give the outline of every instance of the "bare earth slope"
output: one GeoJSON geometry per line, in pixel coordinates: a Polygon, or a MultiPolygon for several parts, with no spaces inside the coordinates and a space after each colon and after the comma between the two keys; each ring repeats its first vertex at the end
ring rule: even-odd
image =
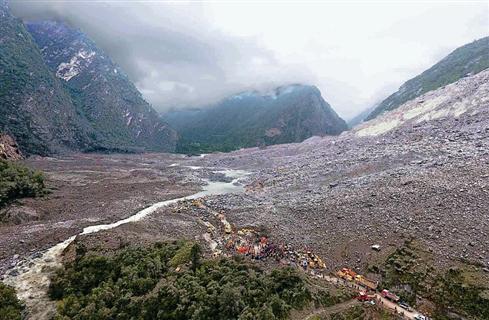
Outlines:
{"type": "Polygon", "coordinates": [[[455,82],[461,78],[479,73],[489,67],[489,37],[485,37],[467,44],[456,49],[447,56],[427,70],[406,82],[394,93],[378,104],[366,117],[368,121],[386,112],[394,110],[403,104],[420,96],[430,91],[435,90],[444,86],[455,82]]]}

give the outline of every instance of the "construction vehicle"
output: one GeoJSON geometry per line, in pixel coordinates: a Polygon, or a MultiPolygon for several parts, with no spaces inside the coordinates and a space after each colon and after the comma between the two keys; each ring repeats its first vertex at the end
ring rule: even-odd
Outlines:
{"type": "Polygon", "coordinates": [[[201,200],[197,199],[193,200],[192,201],[192,205],[198,208],[204,209],[206,208],[204,204],[203,204],[201,200]]]}
{"type": "Polygon", "coordinates": [[[364,302],[370,301],[374,300],[375,296],[367,295],[366,293],[362,293],[361,291],[360,295],[355,298],[356,299],[359,301],[364,302]]]}
{"type": "Polygon", "coordinates": [[[396,303],[400,301],[400,297],[389,291],[385,289],[381,292],[382,297],[383,297],[396,303]]]}
{"type": "Polygon", "coordinates": [[[337,272],[337,274],[339,277],[348,281],[353,281],[357,275],[357,273],[352,270],[348,268],[343,268],[337,272]]]}
{"type": "Polygon", "coordinates": [[[355,277],[355,281],[356,283],[365,287],[368,289],[375,291],[377,288],[377,282],[375,282],[361,275],[356,275],[355,277]]]}
{"type": "Polygon", "coordinates": [[[309,262],[309,267],[315,269],[322,269],[326,268],[326,266],[325,264],[319,256],[309,251],[307,251],[307,254],[309,262]]]}

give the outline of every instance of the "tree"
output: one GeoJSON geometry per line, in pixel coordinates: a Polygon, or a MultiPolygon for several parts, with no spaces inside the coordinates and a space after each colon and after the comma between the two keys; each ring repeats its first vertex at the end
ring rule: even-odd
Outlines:
{"type": "Polygon", "coordinates": [[[199,244],[194,244],[191,249],[191,267],[194,272],[197,268],[198,268],[200,264],[201,248],[199,244]]]}

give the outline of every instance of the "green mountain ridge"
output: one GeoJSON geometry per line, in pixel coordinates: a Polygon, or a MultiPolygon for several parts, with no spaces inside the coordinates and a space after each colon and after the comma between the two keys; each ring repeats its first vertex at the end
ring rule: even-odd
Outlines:
{"type": "Polygon", "coordinates": [[[365,121],[370,120],[388,111],[394,110],[406,102],[420,96],[425,93],[439,88],[452,83],[467,75],[476,74],[488,68],[489,68],[489,37],[485,37],[465,45],[456,49],[447,56],[427,70],[406,82],[394,93],[381,102],[365,119],[365,121]]]}
{"type": "Polygon", "coordinates": [[[177,152],[190,153],[221,151],[225,152],[246,147],[252,147],[295,142],[300,142],[312,136],[336,135],[347,129],[346,122],[340,118],[327,102],[323,99],[319,90],[315,86],[299,85],[290,85],[277,88],[272,92],[262,94],[256,91],[248,91],[232,96],[213,105],[191,110],[180,110],[166,113],[162,116],[181,136],[177,146],[177,152]]]}

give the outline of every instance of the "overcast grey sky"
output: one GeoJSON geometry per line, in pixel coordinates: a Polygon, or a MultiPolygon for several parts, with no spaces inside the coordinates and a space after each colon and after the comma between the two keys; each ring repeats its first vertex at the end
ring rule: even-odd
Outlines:
{"type": "Polygon", "coordinates": [[[264,89],[288,83],[303,83],[317,85],[326,99],[341,116],[348,119],[394,91],[405,81],[426,69],[457,47],[487,35],[489,31],[489,6],[487,1],[217,1],[194,2],[136,1],[31,1],[13,0],[10,5],[17,16],[27,19],[57,18],[66,20],[84,31],[124,69],[149,102],[159,111],[174,107],[197,106],[213,102],[233,93],[253,88],[264,89]]]}

